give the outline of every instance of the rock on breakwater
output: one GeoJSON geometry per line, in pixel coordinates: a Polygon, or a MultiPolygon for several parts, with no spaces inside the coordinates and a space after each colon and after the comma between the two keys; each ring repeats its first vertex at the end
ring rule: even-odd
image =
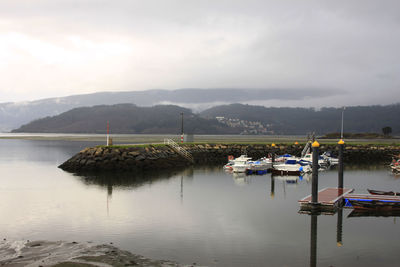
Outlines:
{"type": "Polygon", "coordinates": [[[118,146],[86,148],[59,166],[63,170],[74,172],[87,171],[104,171],[111,170],[134,171],[142,171],[154,169],[159,169],[188,166],[191,163],[189,162],[171,148],[167,146],[154,146],[151,145],[147,146],[118,147],[118,146]]]}
{"type": "MultiPolygon", "coordinates": [[[[132,146],[120,147],[118,146],[86,148],[58,167],[64,170],[73,172],[88,171],[99,171],[112,170],[135,171],[160,170],[187,166],[193,164],[178,153],[171,147],[163,145],[156,146],[152,145],[142,146],[132,146]]],[[[184,144],[185,149],[192,154],[195,164],[221,164],[226,163],[228,154],[236,157],[245,154],[255,159],[266,156],[271,153],[282,154],[287,153],[299,156],[304,146],[300,145],[277,144],[274,148],[269,144],[184,144]]],[[[344,157],[345,163],[370,163],[389,162],[393,155],[400,155],[400,146],[358,145],[345,145],[344,157]]],[[[338,146],[322,144],[319,152],[332,151],[335,156],[338,152],[338,146]]]]}

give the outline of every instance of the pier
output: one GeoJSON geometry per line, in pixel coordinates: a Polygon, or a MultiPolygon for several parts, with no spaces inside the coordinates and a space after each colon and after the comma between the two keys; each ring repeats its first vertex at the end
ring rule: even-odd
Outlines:
{"type": "Polygon", "coordinates": [[[343,199],[344,195],[350,194],[354,189],[343,188],[343,154],[344,142],[342,139],[338,142],[339,148],[339,161],[338,184],[338,188],[325,188],[319,191],[318,190],[318,168],[319,148],[319,144],[316,140],[311,144],[312,150],[312,183],[311,194],[298,201],[301,207],[299,212],[301,213],[305,212],[306,213],[310,212],[313,213],[318,212],[322,212],[335,213],[337,209],[342,207],[344,203],[343,199]]]}
{"type": "MultiPolygon", "coordinates": [[[[342,206],[343,202],[344,196],[349,194],[354,191],[354,189],[340,188],[335,188],[332,187],[328,188],[324,188],[318,192],[318,210],[323,211],[332,211],[342,206]]],[[[311,194],[298,201],[301,207],[300,211],[311,211],[315,205],[312,201],[312,196],[311,194]]]]}

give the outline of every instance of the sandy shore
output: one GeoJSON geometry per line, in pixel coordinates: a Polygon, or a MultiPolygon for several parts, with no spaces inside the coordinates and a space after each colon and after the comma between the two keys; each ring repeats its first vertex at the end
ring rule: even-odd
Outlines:
{"type": "Polygon", "coordinates": [[[0,243],[0,266],[13,266],[17,267],[22,266],[34,267],[45,266],[67,267],[72,266],[99,266],[103,267],[120,266],[144,266],[169,267],[198,266],[196,265],[182,265],[173,261],[163,260],[154,260],[150,259],[121,250],[111,245],[101,244],[103,245],[97,245],[89,242],[85,243],[70,242],[58,241],[54,242],[48,241],[14,241],[2,240],[0,243]]]}

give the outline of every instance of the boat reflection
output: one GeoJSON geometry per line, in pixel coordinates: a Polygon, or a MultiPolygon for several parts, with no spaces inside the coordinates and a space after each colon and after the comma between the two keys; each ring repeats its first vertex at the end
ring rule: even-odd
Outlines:
{"type": "Polygon", "coordinates": [[[360,217],[400,217],[400,210],[353,210],[347,217],[349,218],[360,217]]]}
{"type": "Polygon", "coordinates": [[[311,180],[312,174],[310,173],[306,173],[300,176],[292,175],[272,175],[273,178],[279,180],[283,181],[287,184],[297,184],[300,182],[304,181],[308,182],[311,180]]]}
{"type": "Polygon", "coordinates": [[[247,175],[244,173],[232,173],[232,175],[235,185],[241,186],[249,184],[251,180],[251,176],[247,175]]]}

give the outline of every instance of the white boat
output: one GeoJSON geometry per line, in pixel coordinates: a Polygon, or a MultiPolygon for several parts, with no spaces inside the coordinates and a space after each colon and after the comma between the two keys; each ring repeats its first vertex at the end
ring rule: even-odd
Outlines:
{"type": "Polygon", "coordinates": [[[331,152],[327,151],[328,152],[325,152],[320,156],[324,159],[328,161],[330,166],[334,166],[339,164],[339,159],[332,156],[331,152]]]}
{"type": "Polygon", "coordinates": [[[310,165],[304,165],[299,164],[297,160],[292,160],[292,159],[282,163],[277,163],[273,165],[272,172],[273,174],[284,175],[300,175],[303,173],[307,173],[312,171],[312,169],[310,165]]]}
{"type": "Polygon", "coordinates": [[[233,172],[238,173],[244,173],[249,167],[250,166],[249,163],[251,160],[251,158],[246,155],[241,155],[241,156],[232,160],[226,165],[225,164],[224,168],[231,169],[233,172]]]}
{"type": "Polygon", "coordinates": [[[272,168],[272,160],[273,159],[264,157],[256,161],[250,161],[249,163],[249,167],[248,169],[252,171],[266,171],[272,168]]]}
{"type": "Polygon", "coordinates": [[[399,161],[390,166],[393,173],[395,174],[399,174],[400,172],[400,159],[399,161]]]}
{"type": "Polygon", "coordinates": [[[281,155],[275,158],[275,162],[279,162],[282,163],[288,160],[293,159],[298,159],[298,158],[289,154],[283,154],[285,155],[281,155]]]}
{"type": "MultiPolygon", "coordinates": [[[[318,163],[320,167],[325,168],[329,167],[330,165],[329,161],[321,156],[319,156],[318,163]]],[[[300,159],[304,162],[309,162],[311,166],[312,164],[312,153],[307,153],[300,159]]]]}

